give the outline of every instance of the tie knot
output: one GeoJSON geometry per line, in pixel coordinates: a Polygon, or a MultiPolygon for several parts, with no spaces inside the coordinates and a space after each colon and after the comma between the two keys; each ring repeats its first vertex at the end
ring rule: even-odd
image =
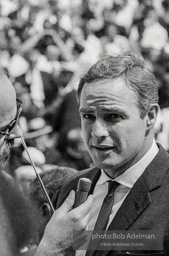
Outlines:
{"type": "Polygon", "coordinates": [[[108,191],[107,195],[110,196],[112,196],[113,195],[115,190],[119,184],[118,182],[114,181],[108,181],[108,191]]]}

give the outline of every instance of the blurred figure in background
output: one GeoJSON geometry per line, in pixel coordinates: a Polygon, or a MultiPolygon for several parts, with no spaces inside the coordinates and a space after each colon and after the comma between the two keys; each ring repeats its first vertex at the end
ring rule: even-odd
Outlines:
{"type": "Polygon", "coordinates": [[[60,136],[60,137],[58,141],[58,148],[62,154],[61,153],[60,161],[58,161],[58,165],[63,166],[65,166],[77,169],[79,171],[89,167],[92,163],[92,162],[91,158],[86,149],[82,136],[82,132],[80,128],[73,128],[75,129],[71,129],[63,136],[64,135],[60,136]]]}
{"type": "MultiPolygon", "coordinates": [[[[28,196],[30,184],[36,177],[35,171],[31,165],[24,165],[19,167],[15,170],[15,172],[14,177],[16,181],[17,186],[19,187],[26,199],[28,196]]],[[[43,171],[38,167],[36,167],[37,173],[39,174],[43,171]]]]}
{"type": "MultiPolygon", "coordinates": [[[[33,215],[36,220],[36,227],[35,240],[35,242],[37,246],[42,238],[46,225],[50,219],[53,213],[44,193],[42,190],[41,186],[38,179],[37,178],[30,184],[29,191],[29,198],[31,203],[33,207],[33,215]]],[[[52,199],[56,192],[60,187],[62,185],[68,181],[71,177],[77,173],[77,170],[71,168],[63,167],[59,167],[59,166],[55,168],[39,174],[44,184],[50,198],[52,201],[52,199]]]]}

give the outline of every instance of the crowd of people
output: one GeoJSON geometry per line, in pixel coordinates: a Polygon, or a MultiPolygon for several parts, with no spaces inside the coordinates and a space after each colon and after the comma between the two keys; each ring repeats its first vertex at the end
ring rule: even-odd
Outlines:
{"type": "MultiPolygon", "coordinates": [[[[163,144],[165,149],[169,149],[168,123],[167,119],[169,103],[168,69],[169,49],[168,39],[169,23],[167,16],[169,7],[167,0],[153,1],[141,1],[137,0],[129,1],[107,1],[103,2],[98,0],[59,1],[51,0],[35,1],[27,0],[23,1],[19,0],[6,0],[0,2],[0,33],[1,37],[0,48],[0,67],[5,71],[12,82],[17,92],[17,97],[23,100],[23,110],[20,120],[20,125],[25,135],[25,139],[29,147],[34,147],[42,152],[45,164],[68,166],[81,170],[92,164],[89,156],[85,150],[80,133],[80,119],[78,113],[78,106],[76,102],[76,89],[78,80],[85,70],[101,56],[105,54],[117,54],[124,49],[130,49],[135,50],[143,56],[149,67],[154,73],[158,81],[159,93],[159,101],[162,111],[156,128],[157,132],[156,139],[163,144]]],[[[17,145],[13,150],[9,169],[12,174],[18,167],[27,163],[22,155],[23,149],[21,145],[17,145]]],[[[36,163],[42,167],[41,158],[37,153],[36,163]]]]}

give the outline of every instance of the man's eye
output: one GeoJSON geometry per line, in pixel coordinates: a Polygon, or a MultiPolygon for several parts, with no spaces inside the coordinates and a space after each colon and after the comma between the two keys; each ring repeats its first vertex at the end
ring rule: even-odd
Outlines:
{"type": "Polygon", "coordinates": [[[121,115],[117,114],[110,114],[106,116],[105,119],[107,121],[119,121],[120,119],[124,119],[123,118],[121,115]]]}
{"type": "Polygon", "coordinates": [[[83,117],[83,119],[91,120],[95,120],[95,116],[91,114],[84,114],[83,117]]]}

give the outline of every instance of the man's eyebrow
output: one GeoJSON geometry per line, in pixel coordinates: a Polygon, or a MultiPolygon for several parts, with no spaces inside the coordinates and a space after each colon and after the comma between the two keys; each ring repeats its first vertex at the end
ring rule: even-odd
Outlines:
{"type": "Polygon", "coordinates": [[[87,108],[89,107],[85,108],[83,107],[79,109],[79,112],[94,112],[94,109],[92,108],[87,108]]]}
{"type": "Polygon", "coordinates": [[[102,109],[102,111],[106,111],[113,112],[115,111],[120,112],[124,112],[124,110],[118,107],[110,106],[112,107],[105,107],[105,105],[102,109]]]}
{"type": "MultiPolygon", "coordinates": [[[[116,107],[112,106],[114,107],[110,106],[112,107],[107,107],[103,106],[105,107],[101,108],[101,112],[104,113],[116,113],[120,115],[120,114],[126,116],[127,116],[127,114],[123,109],[116,107]]],[[[79,113],[81,114],[82,113],[91,113],[91,114],[95,112],[95,109],[90,107],[83,107],[79,109],[79,113]]]]}

